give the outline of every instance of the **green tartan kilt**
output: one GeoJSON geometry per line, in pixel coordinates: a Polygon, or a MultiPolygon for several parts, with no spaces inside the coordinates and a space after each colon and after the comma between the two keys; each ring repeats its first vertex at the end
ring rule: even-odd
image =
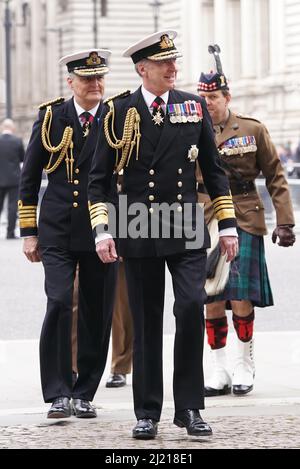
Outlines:
{"type": "Polygon", "coordinates": [[[263,236],[259,236],[248,233],[238,228],[239,240],[239,254],[231,263],[228,281],[223,292],[217,295],[208,297],[206,303],[212,303],[218,301],[226,301],[226,309],[231,309],[230,300],[246,300],[251,301],[254,306],[263,307],[271,306],[274,304],[267,268],[265,257],[264,241],[263,236]]]}

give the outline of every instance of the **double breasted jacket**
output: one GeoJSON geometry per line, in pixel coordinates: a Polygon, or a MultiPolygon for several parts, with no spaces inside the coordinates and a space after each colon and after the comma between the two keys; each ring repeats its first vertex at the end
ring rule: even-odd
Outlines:
{"type": "MultiPolygon", "coordinates": [[[[186,213],[186,203],[192,208],[191,222],[194,229],[199,229],[195,225],[195,210],[197,203],[197,193],[195,171],[195,160],[199,161],[205,183],[215,208],[220,228],[236,226],[231,196],[227,177],[217,161],[217,153],[211,121],[204,101],[200,97],[178,90],[170,91],[163,124],[155,125],[140,88],[131,94],[113,99],[114,113],[113,127],[107,129],[104,121],[99,136],[91,171],[89,186],[89,199],[91,219],[95,236],[99,229],[109,222],[105,205],[108,200],[110,181],[117,164],[120,160],[121,152],[116,155],[116,151],[109,143],[108,130],[116,135],[116,142],[121,140],[124,130],[124,123],[128,110],[134,109],[138,116],[140,139],[136,144],[130,158],[124,166],[123,182],[121,195],[126,195],[128,207],[140,202],[147,209],[139,223],[145,230],[145,236],[134,238],[127,236],[119,237],[120,254],[125,257],[142,257],[171,255],[182,252],[186,249],[187,238],[183,232],[181,237],[174,236],[174,219],[170,217],[171,235],[165,236],[151,237],[151,228],[159,216],[158,205],[163,204],[173,207],[175,212],[186,213]],[[175,121],[168,112],[171,105],[189,102],[200,103],[200,119],[196,122],[191,119],[180,122],[175,121]]],[[[209,247],[209,238],[206,227],[202,223],[203,239],[202,247],[209,247]]],[[[127,213],[128,227],[134,217],[127,213]]],[[[120,215],[124,214],[125,208],[120,203],[120,215]]],[[[160,219],[160,231],[165,223],[160,219]]],[[[105,109],[103,116],[107,115],[109,108],[105,109]]]]}

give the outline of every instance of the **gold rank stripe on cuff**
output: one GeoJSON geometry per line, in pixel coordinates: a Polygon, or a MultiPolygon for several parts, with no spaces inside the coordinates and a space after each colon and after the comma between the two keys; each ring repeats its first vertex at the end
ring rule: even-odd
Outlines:
{"type": "Polygon", "coordinates": [[[35,205],[29,206],[24,206],[22,201],[19,201],[18,204],[19,220],[20,228],[36,228],[37,226],[37,206],[35,205]]]}
{"type": "Polygon", "coordinates": [[[97,225],[102,224],[108,224],[108,209],[106,204],[105,203],[101,203],[91,204],[89,201],[89,209],[91,221],[92,229],[94,229],[97,225]]]}
{"type": "Polygon", "coordinates": [[[235,218],[235,213],[232,198],[231,196],[222,196],[217,198],[212,201],[215,214],[218,221],[219,221],[230,218],[235,218]]]}

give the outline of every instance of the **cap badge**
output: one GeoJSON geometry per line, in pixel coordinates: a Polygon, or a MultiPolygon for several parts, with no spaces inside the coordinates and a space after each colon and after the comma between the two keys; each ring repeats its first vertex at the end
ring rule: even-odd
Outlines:
{"type": "Polygon", "coordinates": [[[100,65],[101,63],[101,59],[96,52],[92,52],[89,56],[90,57],[86,60],[86,64],[89,65],[100,65]]]}
{"type": "Polygon", "coordinates": [[[226,86],[226,83],[224,75],[220,75],[221,86],[226,86]]]}
{"type": "Polygon", "coordinates": [[[174,43],[173,42],[169,37],[167,34],[161,36],[160,48],[163,49],[168,49],[174,47],[174,43]]]}

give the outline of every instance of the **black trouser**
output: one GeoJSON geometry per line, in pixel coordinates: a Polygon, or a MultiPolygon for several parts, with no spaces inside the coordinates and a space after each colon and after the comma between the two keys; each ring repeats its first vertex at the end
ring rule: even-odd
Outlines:
{"type": "Polygon", "coordinates": [[[7,236],[14,236],[16,222],[17,216],[17,210],[18,190],[18,186],[14,186],[10,187],[0,187],[0,216],[3,209],[4,200],[6,195],[8,195],[8,219],[7,232],[7,236]]]}
{"type": "Polygon", "coordinates": [[[99,259],[96,252],[73,252],[55,247],[41,247],[43,265],[45,270],[45,290],[48,298],[47,310],[42,329],[40,341],[40,358],[42,389],[45,402],[51,402],[55,398],[61,396],[92,400],[99,384],[106,362],[110,334],[116,278],[117,264],[103,264],[99,259]],[[77,263],[79,263],[79,297],[78,320],[78,379],[74,388],[72,390],[72,362],[71,339],[73,287],[77,263]]]}
{"type": "Polygon", "coordinates": [[[200,409],[204,407],[203,350],[204,326],[203,306],[206,296],[204,291],[206,258],[206,250],[191,250],[184,253],[162,258],[125,258],[125,264],[130,306],[132,312],[134,325],[133,387],[135,413],[137,419],[148,418],[159,420],[161,412],[163,396],[162,350],[163,334],[163,319],[165,280],[165,264],[166,262],[172,278],[175,301],[173,310],[176,322],[174,355],[173,391],[174,395],[175,411],[186,409],[200,409]]]}

